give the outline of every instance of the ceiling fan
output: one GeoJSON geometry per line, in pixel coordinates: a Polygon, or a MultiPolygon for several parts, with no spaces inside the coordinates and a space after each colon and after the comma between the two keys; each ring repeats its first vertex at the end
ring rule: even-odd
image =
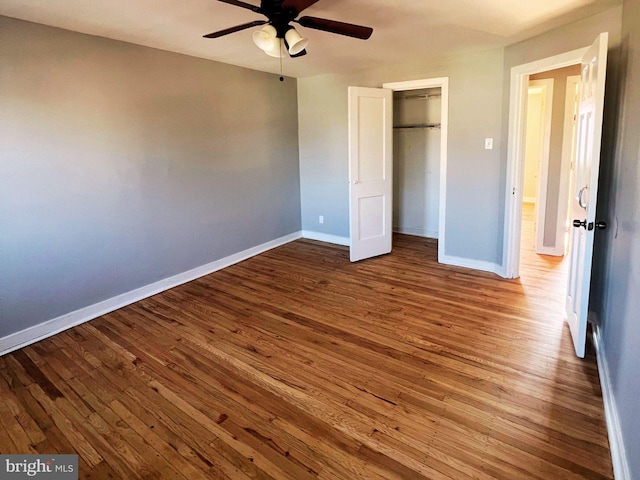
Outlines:
{"type": "Polygon", "coordinates": [[[302,11],[317,2],[319,0],[261,0],[260,7],[238,0],[218,0],[225,3],[241,7],[266,16],[268,20],[258,20],[204,35],[205,38],[215,38],[257,26],[266,25],[252,35],[255,44],[269,55],[281,58],[287,51],[291,57],[299,57],[306,54],[307,39],[302,37],[298,33],[290,24],[292,22],[297,23],[301,26],[360,39],[368,39],[373,32],[372,28],[322,18],[307,16],[297,18],[302,11]]]}

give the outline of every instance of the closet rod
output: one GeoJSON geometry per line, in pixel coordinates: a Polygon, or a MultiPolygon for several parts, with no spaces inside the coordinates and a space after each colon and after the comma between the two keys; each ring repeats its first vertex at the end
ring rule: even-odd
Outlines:
{"type": "Polygon", "coordinates": [[[441,128],[441,124],[439,123],[426,123],[422,124],[413,124],[403,125],[393,126],[394,129],[407,129],[428,128],[441,128]]]}
{"type": "Polygon", "coordinates": [[[404,100],[411,99],[426,99],[434,97],[441,97],[441,94],[418,94],[416,95],[406,95],[399,97],[404,100]]]}

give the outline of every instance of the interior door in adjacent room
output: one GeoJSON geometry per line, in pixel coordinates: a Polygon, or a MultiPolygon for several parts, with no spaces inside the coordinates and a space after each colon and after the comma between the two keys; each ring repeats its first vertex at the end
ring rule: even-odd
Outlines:
{"type": "Polygon", "coordinates": [[[576,157],[574,189],[570,207],[574,226],[571,230],[568,284],[566,303],[567,317],[577,357],[584,357],[585,349],[593,248],[595,230],[607,226],[595,220],[596,210],[605,86],[605,79],[607,60],[608,34],[602,32],[582,58],[581,87],[577,132],[576,157]]]}
{"type": "Polygon", "coordinates": [[[349,87],[348,92],[349,158],[349,202],[350,224],[350,258],[352,262],[392,252],[392,164],[393,150],[392,141],[393,135],[392,124],[393,116],[392,91],[388,89],[349,87]]]}
{"type": "Polygon", "coordinates": [[[548,188],[553,99],[553,91],[554,83],[553,79],[529,80],[526,122],[526,139],[523,199],[534,203],[534,248],[537,254],[547,254],[544,245],[545,221],[547,206],[547,192],[548,188]]]}

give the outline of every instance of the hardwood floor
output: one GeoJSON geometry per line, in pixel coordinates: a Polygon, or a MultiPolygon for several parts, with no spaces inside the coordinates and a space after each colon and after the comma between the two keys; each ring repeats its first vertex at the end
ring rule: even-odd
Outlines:
{"type": "Polygon", "coordinates": [[[435,241],[397,235],[391,255],[350,264],[347,249],[302,239],[127,307],[0,358],[0,452],[5,453],[79,453],[81,478],[246,479],[544,479],[592,479],[613,478],[595,357],[590,348],[585,361],[575,358],[568,330],[562,319],[562,261],[524,253],[521,280],[504,280],[492,274],[438,265],[435,241]]]}

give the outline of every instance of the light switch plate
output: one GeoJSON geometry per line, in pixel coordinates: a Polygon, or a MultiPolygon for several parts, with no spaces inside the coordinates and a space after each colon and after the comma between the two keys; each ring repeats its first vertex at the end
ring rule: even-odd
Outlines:
{"type": "Polygon", "coordinates": [[[492,149],[493,149],[493,138],[485,138],[485,149],[489,150],[492,149]]]}

